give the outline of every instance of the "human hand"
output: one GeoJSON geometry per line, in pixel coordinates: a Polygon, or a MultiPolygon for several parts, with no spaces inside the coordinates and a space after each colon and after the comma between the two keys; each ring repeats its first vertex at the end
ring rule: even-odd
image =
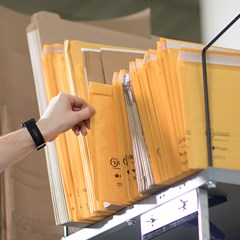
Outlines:
{"type": "Polygon", "coordinates": [[[87,135],[87,128],[90,129],[90,118],[95,114],[95,110],[87,104],[87,102],[81,98],[71,95],[64,93],[59,93],[56,97],[52,98],[45,112],[41,118],[37,123],[38,127],[40,130],[46,142],[52,141],[60,134],[65,132],[71,128],[77,136],[81,133],[83,136],[87,135]]]}

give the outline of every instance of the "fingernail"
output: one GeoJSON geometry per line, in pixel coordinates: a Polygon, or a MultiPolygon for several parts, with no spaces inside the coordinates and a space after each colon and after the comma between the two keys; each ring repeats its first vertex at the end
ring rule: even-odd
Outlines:
{"type": "Polygon", "coordinates": [[[96,111],[93,107],[89,107],[89,108],[91,115],[94,115],[96,111]]]}

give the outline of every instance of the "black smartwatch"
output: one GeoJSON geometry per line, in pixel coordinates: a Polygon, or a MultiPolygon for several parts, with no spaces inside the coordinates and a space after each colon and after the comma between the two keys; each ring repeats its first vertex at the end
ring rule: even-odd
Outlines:
{"type": "Polygon", "coordinates": [[[40,150],[42,148],[46,146],[45,141],[39,129],[36,124],[36,120],[33,118],[21,124],[21,126],[27,128],[27,129],[29,132],[36,146],[36,150],[40,150]]]}

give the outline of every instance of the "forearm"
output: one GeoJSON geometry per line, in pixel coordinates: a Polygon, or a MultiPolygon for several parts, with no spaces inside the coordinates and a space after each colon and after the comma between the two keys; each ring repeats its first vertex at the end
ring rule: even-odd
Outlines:
{"type": "Polygon", "coordinates": [[[21,128],[21,129],[1,137],[0,138],[0,172],[4,171],[7,168],[13,165],[22,159],[30,153],[35,150],[35,145],[27,129],[25,128],[21,128]]]}

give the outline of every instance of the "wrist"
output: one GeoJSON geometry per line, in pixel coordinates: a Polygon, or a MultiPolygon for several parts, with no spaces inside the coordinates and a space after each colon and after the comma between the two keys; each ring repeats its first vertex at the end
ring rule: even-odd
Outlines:
{"type": "Polygon", "coordinates": [[[42,134],[42,135],[45,140],[45,142],[49,142],[54,140],[55,138],[54,134],[52,133],[52,129],[48,127],[51,125],[49,123],[46,118],[45,120],[44,118],[42,119],[41,119],[36,123],[39,129],[42,134]]]}

